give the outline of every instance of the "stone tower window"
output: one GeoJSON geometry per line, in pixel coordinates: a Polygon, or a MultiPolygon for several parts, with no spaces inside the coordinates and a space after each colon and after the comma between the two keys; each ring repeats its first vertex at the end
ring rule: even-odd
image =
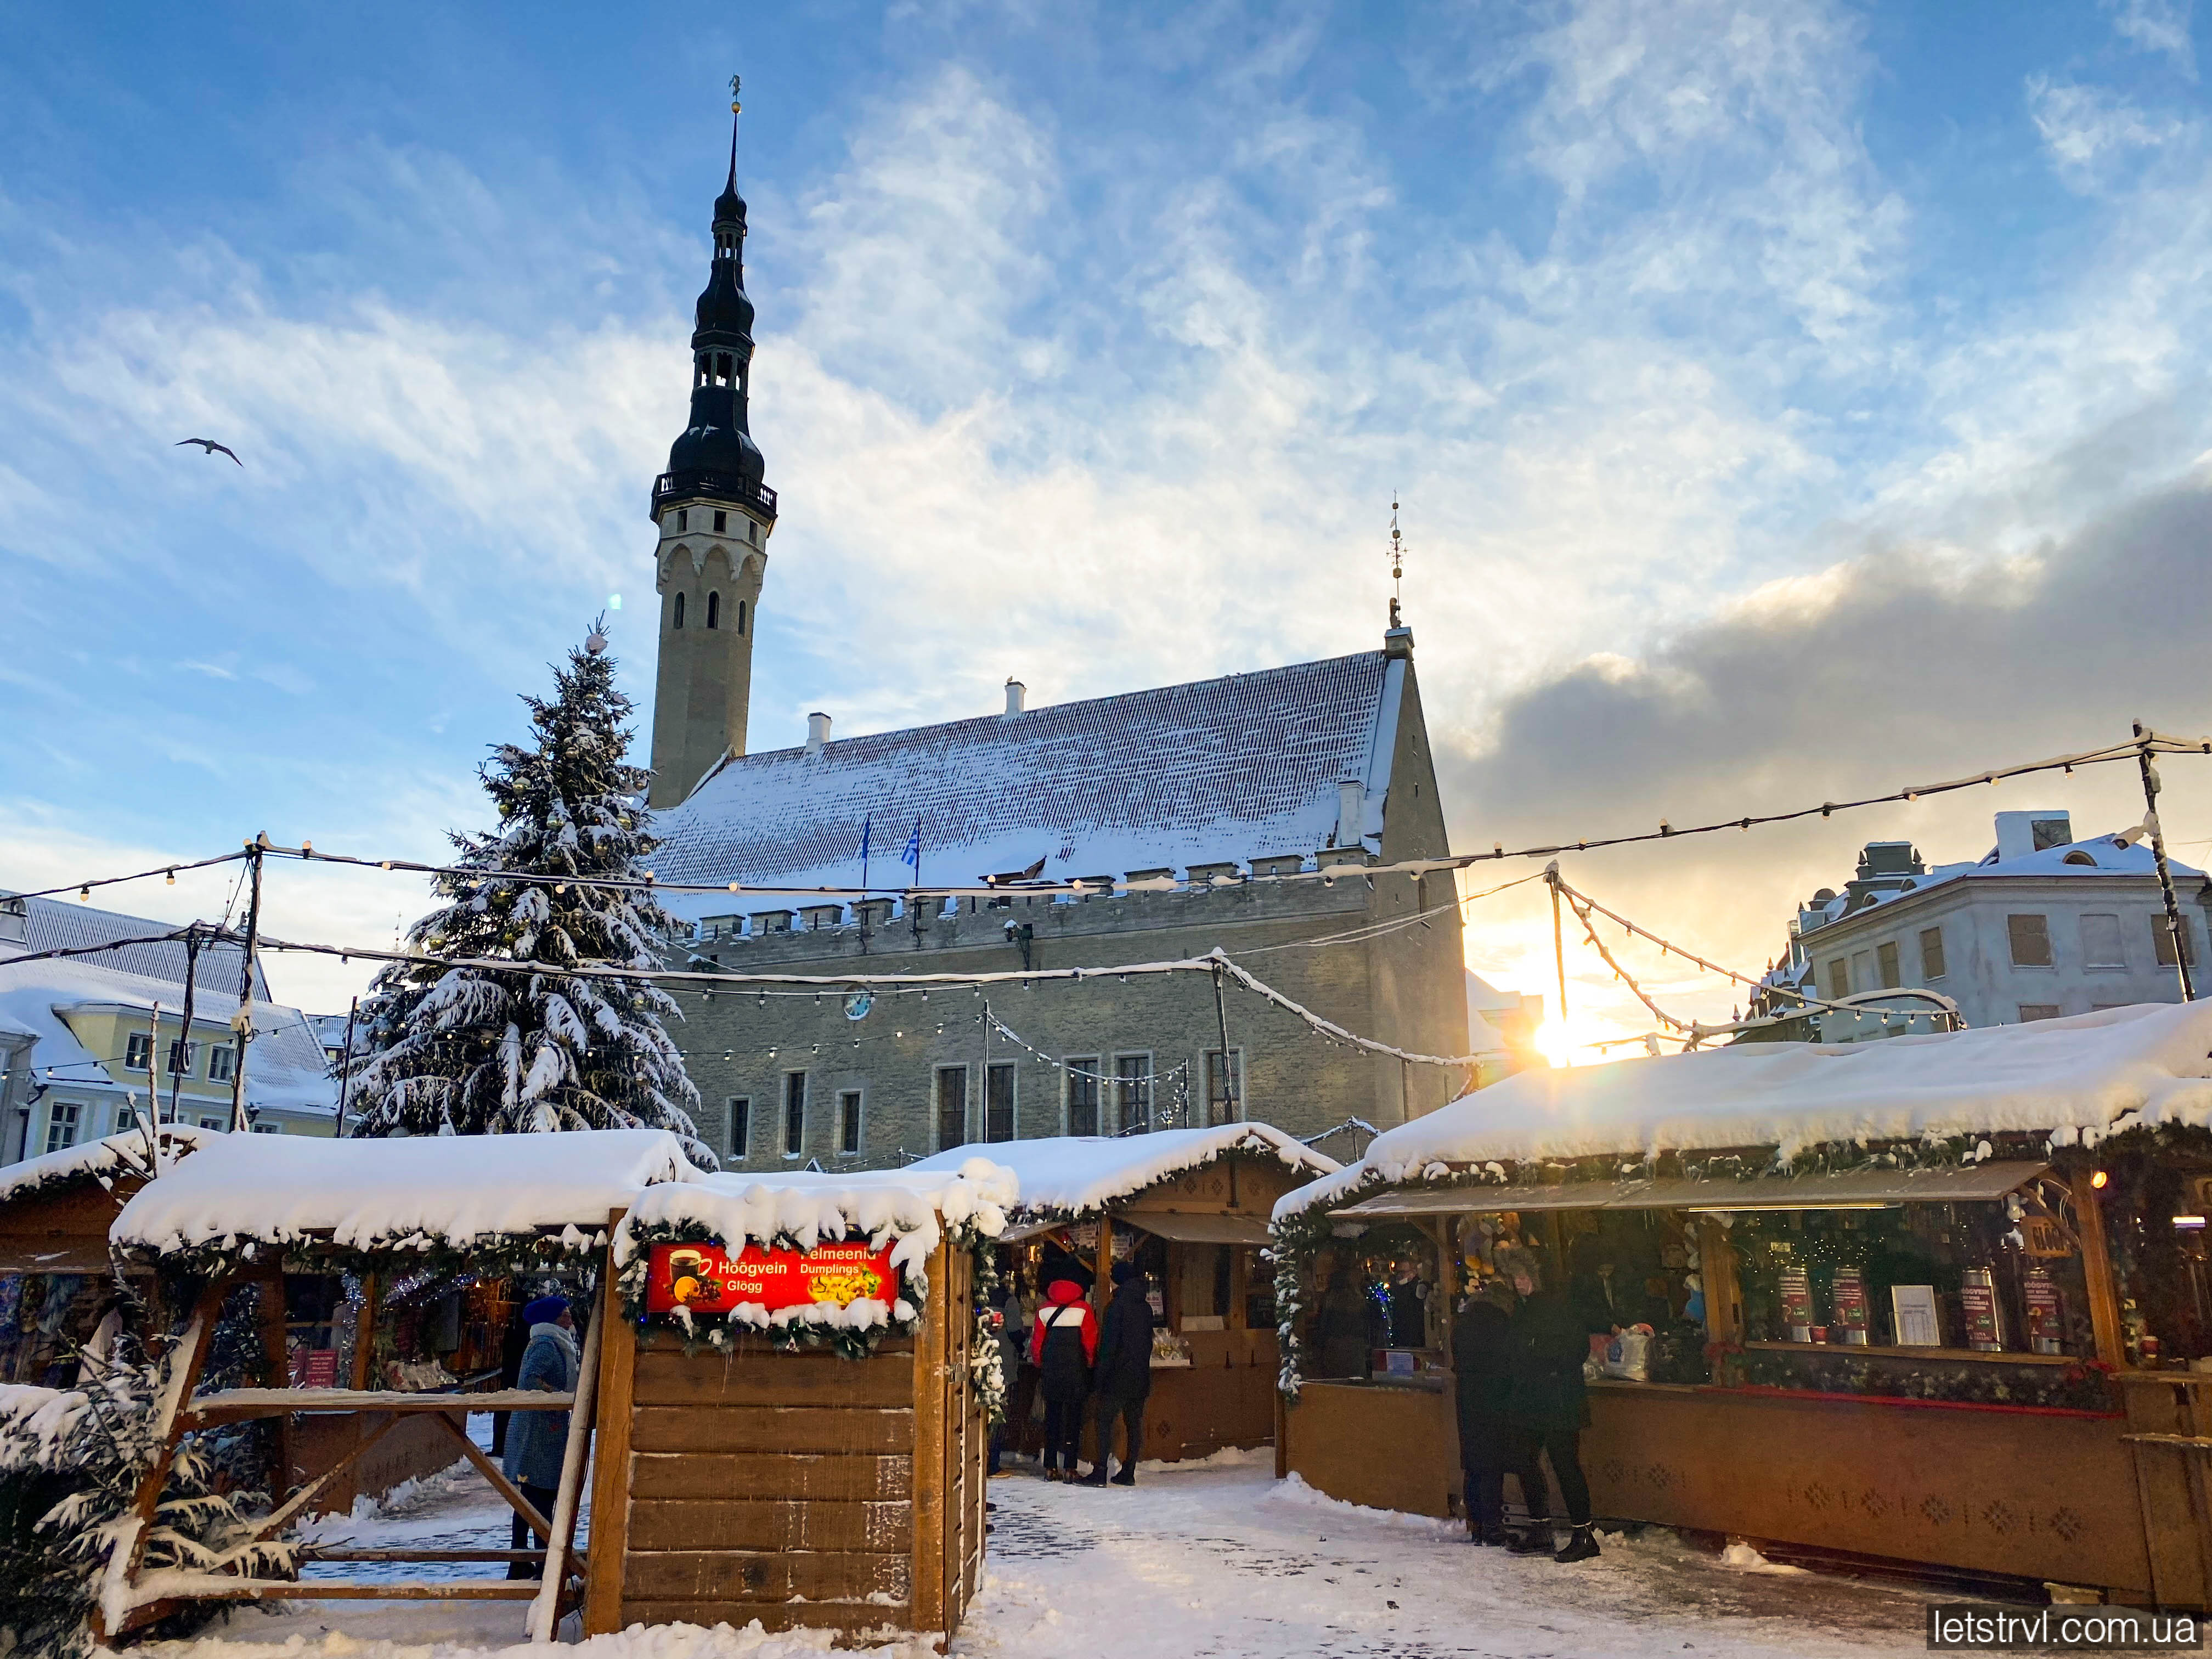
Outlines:
{"type": "Polygon", "coordinates": [[[684,532],[688,528],[688,509],[678,508],[675,515],[676,521],[674,528],[679,533],[684,532]]]}
{"type": "Polygon", "coordinates": [[[685,595],[679,591],[675,596],[673,603],[673,629],[681,629],[684,627],[685,607],[685,595]]]}
{"type": "Polygon", "coordinates": [[[718,592],[709,591],[707,600],[705,627],[709,629],[717,629],[719,626],[720,606],[718,592]]]}
{"type": "Polygon", "coordinates": [[[747,623],[747,602],[741,598],[738,602],[736,619],[736,629],[741,635],[745,633],[747,623]]]}
{"type": "Polygon", "coordinates": [[[717,508],[714,513],[714,532],[718,534],[726,532],[726,511],[717,508]]]}

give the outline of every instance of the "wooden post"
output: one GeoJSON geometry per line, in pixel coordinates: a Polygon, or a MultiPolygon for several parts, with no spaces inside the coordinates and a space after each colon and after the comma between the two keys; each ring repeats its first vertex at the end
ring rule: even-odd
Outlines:
{"type": "MultiPolygon", "coordinates": [[[[156,1402],[156,1429],[161,1443],[153,1463],[142,1478],[134,1499],[132,1522],[127,1544],[119,1540],[112,1548],[104,1575],[106,1589],[127,1590],[135,1584],[181,1433],[180,1420],[197,1387],[225,1297],[236,1279],[218,1276],[204,1287],[190,1320],[167,1359],[176,1368],[156,1402]]],[[[124,1609],[120,1627],[110,1628],[104,1607],[108,1599],[104,1589],[101,1605],[96,1606],[90,1622],[95,1640],[106,1643],[134,1626],[131,1608],[124,1609]]]]}
{"type": "Polygon", "coordinates": [[[1707,1216],[1700,1223],[1700,1276],[1704,1289],[1708,1339],[1717,1343],[1740,1342],[1742,1334],[1741,1293],[1735,1251],[1725,1230],[1717,1219],[1707,1216]]]}
{"type": "Polygon", "coordinates": [[[910,1609],[915,1632],[946,1632],[949,1623],[945,1571],[947,1520],[945,1510],[947,1304],[951,1297],[947,1245],[941,1238],[927,1266],[930,1285],[915,1353],[914,1449],[911,1462],[913,1527],[910,1609]]]}
{"type": "Polygon", "coordinates": [[[624,1564],[629,1516],[630,1452],[637,1345],[636,1327],[623,1313],[616,1282],[611,1243],[623,1212],[618,1211],[611,1218],[609,1253],[601,1270],[610,1288],[599,1342],[601,1349],[595,1434],[597,1455],[592,1471],[592,1520],[588,1543],[586,1584],[582,1625],[584,1636],[613,1633],[622,1628],[624,1564]]]}
{"type": "Polygon", "coordinates": [[[2114,1275],[2107,1246],[2098,1189],[2092,1185],[2094,1172],[2085,1168],[2071,1177],[2070,1187],[2074,1200],[2097,1358],[2116,1370],[2124,1368],[2126,1360],[2114,1275]]]}
{"type": "Polygon", "coordinates": [[[568,1428],[539,1592],[530,1615],[530,1639],[534,1645],[551,1643],[559,1618],[558,1601],[565,1584],[579,1507],[577,1500],[592,1431],[594,1387],[601,1358],[600,1332],[616,1293],[611,1275],[602,1275],[568,1419],[568,1428]]]}
{"type": "Polygon", "coordinates": [[[380,1289],[379,1276],[372,1273],[362,1275],[362,1298],[356,1322],[355,1349],[352,1358],[350,1387],[357,1391],[370,1388],[376,1322],[379,1316],[380,1289]]]}
{"type": "MultiPolygon", "coordinates": [[[[271,1388],[290,1388],[285,1287],[280,1257],[264,1273],[257,1287],[261,1337],[271,1388]]],[[[277,1475],[276,1495],[281,1497],[292,1480],[290,1417],[273,1419],[277,1475]]]]}
{"type": "Polygon", "coordinates": [[[1456,1224],[1455,1216],[1431,1217],[1431,1224],[1438,1254],[1436,1286],[1442,1297],[1437,1323],[1441,1346],[1446,1358],[1446,1370],[1450,1370],[1457,1288],[1456,1253],[1452,1243],[1456,1224]]]}

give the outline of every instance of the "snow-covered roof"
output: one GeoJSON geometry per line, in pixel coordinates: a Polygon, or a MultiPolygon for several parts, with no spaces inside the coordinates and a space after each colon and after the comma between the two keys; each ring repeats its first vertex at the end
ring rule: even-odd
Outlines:
{"type": "MultiPolygon", "coordinates": [[[[146,1139],[143,1131],[135,1129],[21,1161],[0,1170],[0,1206],[55,1188],[94,1178],[110,1185],[116,1176],[148,1174],[146,1139]]],[[[191,1152],[216,1137],[218,1133],[178,1122],[161,1126],[161,1155],[165,1165],[191,1152]]]]}
{"type": "MultiPolygon", "coordinates": [[[[1295,1173],[1323,1176],[1341,1166],[1270,1125],[1252,1122],[1115,1137],[1051,1137],[992,1143],[986,1149],[990,1158],[1011,1170],[1019,1182],[1018,1209],[1022,1213],[1085,1214],[1103,1209],[1162,1182],[1206,1166],[1232,1151],[1274,1158],[1295,1173]]],[[[916,1174],[956,1169],[973,1150],[961,1147],[919,1161],[902,1173],[916,1174]]]]}
{"type": "Polygon", "coordinates": [[[110,1231],[111,1243],[122,1249],[162,1251],[215,1243],[289,1243],[323,1235],[343,1249],[463,1247],[566,1228],[604,1228],[609,1215],[656,1183],[700,1180],[672,1132],[638,1129],[515,1134],[333,1140],[301,1136],[214,1135],[193,1157],[146,1186],[126,1205],[110,1231]]]}
{"type": "Polygon", "coordinates": [[[2212,1121],[2212,1004],[2143,1004],[2045,1021],[1850,1044],[1760,1043],[1516,1074],[1378,1136],[1361,1163],[1284,1197],[1278,1217],[1342,1198],[1374,1182],[1395,1182],[1417,1176],[1432,1164],[1508,1164],[1606,1154],[1646,1158],[1665,1152],[1776,1146],[1784,1158],[1809,1146],[2020,1132],[2053,1133],[2063,1143],[2105,1131],[2130,1112],[2152,1121],[2212,1121]]]}
{"type": "MultiPolygon", "coordinates": [[[[728,760],[681,805],[658,816],[656,873],[663,882],[851,886],[860,882],[862,822],[872,820],[870,881],[895,888],[915,878],[900,858],[919,817],[922,883],[971,884],[986,875],[1024,870],[1042,859],[1044,878],[1073,878],[1317,851],[1332,843],[1339,810],[1339,780],[1356,775],[1366,787],[1365,842],[1377,845],[1406,663],[1373,653],[939,725],[831,740],[814,755],[795,747],[728,760]]],[[[667,908],[688,919],[730,912],[730,899],[668,894],[667,908]]]]}
{"type": "MultiPolygon", "coordinates": [[[[0,942],[0,963],[12,954],[80,947],[168,931],[181,925],[115,913],[53,898],[26,898],[25,938],[21,946],[0,942]]],[[[82,960],[112,970],[168,982],[181,994],[189,957],[182,940],[125,945],[82,960]]],[[[240,983],[240,949],[235,945],[208,940],[200,945],[193,973],[198,997],[225,997],[234,1007],[240,983]]],[[[255,966],[257,998],[269,1000],[270,993],[259,962],[255,966]]]]}
{"type": "MultiPolygon", "coordinates": [[[[56,1082],[100,1087],[143,1087],[143,1078],[125,1073],[120,1054],[96,1055],[84,1048],[60,1012],[111,1006],[144,1013],[161,1002],[165,1031],[178,1035],[183,986],[96,964],[84,958],[11,961],[0,957],[0,1021],[28,1029],[37,1039],[28,1064],[41,1073],[52,1067],[56,1082]]],[[[336,1090],[321,1048],[302,1015],[294,1009],[258,1000],[252,1005],[256,1035],[247,1052],[246,1096],[251,1105],[327,1112],[335,1107],[336,1090]]],[[[207,1036],[204,1024],[227,1024],[237,1007],[234,983],[229,993],[204,986],[196,993],[194,1015],[201,1041],[207,1036]]]]}
{"type": "MultiPolygon", "coordinates": [[[[1925,894],[1929,890],[1959,882],[2027,877],[2094,880],[2117,878],[2155,878],[2155,858],[2146,840],[2124,845],[2116,836],[2104,835],[2002,859],[1995,849],[1979,860],[1931,866],[1923,873],[1907,876],[1898,887],[1878,886],[1867,890],[1854,909],[1848,891],[1814,908],[1832,922],[1925,894]]],[[[2169,858],[2169,869],[2176,882],[2202,882],[2206,872],[2169,858]]],[[[1818,937],[1817,928],[1807,939],[1818,937]]]]}

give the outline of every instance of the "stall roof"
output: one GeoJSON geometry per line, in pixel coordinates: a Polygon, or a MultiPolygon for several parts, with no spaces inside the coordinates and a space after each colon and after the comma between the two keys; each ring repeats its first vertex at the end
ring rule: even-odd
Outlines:
{"type": "Polygon", "coordinates": [[[1347,1199],[1366,1186],[1413,1178],[1436,1165],[1518,1163],[1609,1154],[1646,1160],[1662,1152],[1773,1146],[1784,1160],[1809,1146],[2019,1132],[2052,1133],[2063,1143],[2104,1132],[2130,1113],[2148,1121],[2212,1121],[2212,1003],[2132,1006],[2053,1020],[1845,1045],[1751,1044],[1587,1066],[1522,1073],[1378,1136],[1362,1162],[1286,1195],[1275,1207],[1278,1217],[1347,1199]]]}
{"type": "Polygon", "coordinates": [[[1340,1218],[1363,1219],[1401,1216],[1554,1209],[1653,1209],[1724,1210],[1995,1200],[2012,1192],[2049,1169],[2041,1162],[2012,1160],[1917,1170],[1860,1170],[1801,1177],[1768,1176],[1746,1180],[1628,1179],[1545,1185],[1486,1185],[1389,1192],[1333,1212],[1340,1218]]]}
{"type": "MultiPolygon", "coordinates": [[[[135,1129],[33,1158],[0,1169],[0,1206],[60,1187],[96,1178],[111,1182],[116,1176],[146,1175],[146,1139],[143,1130],[135,1129]]],[[[179,1158],[219,1136],[217,1133],[179,1123],[163,1124],[161,1131],[164,1161],[179,1158]]]]}
{"type": "Polygon", "coordinates": [[[1267,1245],[1270,1237],[1267,1223],[1255,1217],[1225,1213],[1195,1213],[1131,1212],[1116,1216],[1115,1225],[1127,1224],[1164,1239],[1187,1243],[1243,1245],[1267,1245]]]}
{"type": "Polygon", "coordinates": [[[564,1227],[605,1226],[609,1214],[656,1183],[698,1181],[702,1175],[685,1160],[679,1139],[667,1131],[639,1129],[538,1133],[333,1140],[281,1135],[212,1135],[198,1152],[144,1188],[125,1206],[109,1233],[118,1248],[161,1251],[228,1243],[289,1243],[322,1235],[347,1249],[452,1247],[564,1227]]]}
{"type": "MultiPolygon", "coordinates": [[[[994,1161],[1012,1170],[1019,1180],[1019,1210],[1024,1216],[1041,1210],[1076,1216],[1097,1212],[1168,1179],[1199,1169],[1234,1151],[1273,1157],[1294,1172],[1324,1177],[1342,1167],[1269,1124],[1250,1122],[1114,1137],[1054,1137],[991,1143],[981,1150],[994,1161]]],[[[955,1168],[977,1150],[963,1146],[909,1165],[906,1174],[955,1168]]]]}

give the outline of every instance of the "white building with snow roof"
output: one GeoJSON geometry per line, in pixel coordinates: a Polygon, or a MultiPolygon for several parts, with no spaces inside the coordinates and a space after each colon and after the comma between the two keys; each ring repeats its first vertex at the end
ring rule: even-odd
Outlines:
{"type": "MultiPolygon", "coordinates": [[[[235,1053],[233,1018],[240,1006],[240,954],[235,946],[207,942],[189,956],[184,942],[118,943],[173,931],[173,925],[50,899],[0,897],[0,1164],[95,1141],[130,1125],[145,1103],[148,1057],[158,1053],[162,1119],[220,1131],[229,1127],[235,1053]],[[63,958],[24,959],[46,951],[112,944],[115,948],[63,958]],[[183,1019],[188,958],[194,982],[190,1032],[183,1019]]],[[[255,1131],[325,1136],[333,1133],[336,1093],[317,1038],[301,1011],[274,1003],[257,963],[244,1097],[255,1131]]]]}
{"type": "MultiPolygon", "coordinates": [[[[1840,890],[1821,888],[1794,919],[1788,951],[1769,983],[1831,1000],[1902,988],[1925,988],[1954,1001],[1970,1027],[2000,1025],[2182,999],[2174,945],[2150,847],[2129,833],[2076,839],[2069,812],[2052,810],[1996,814],[1996,844],[1981,860],[1929,866],[1907,842],[1869,842],[1862,852],[1855,877],[1840,890]]],[[[2212,888],[2203,871],[2169,859],[2182,924],[2182,948],[2193,965],[2202,962],[2212,888]]],[[[1822,1017],[1825,1041],[1850,1041],[1905,1031],[1904,1019],[1885,1029],[1878,1016],[1822,1017]]]]}

